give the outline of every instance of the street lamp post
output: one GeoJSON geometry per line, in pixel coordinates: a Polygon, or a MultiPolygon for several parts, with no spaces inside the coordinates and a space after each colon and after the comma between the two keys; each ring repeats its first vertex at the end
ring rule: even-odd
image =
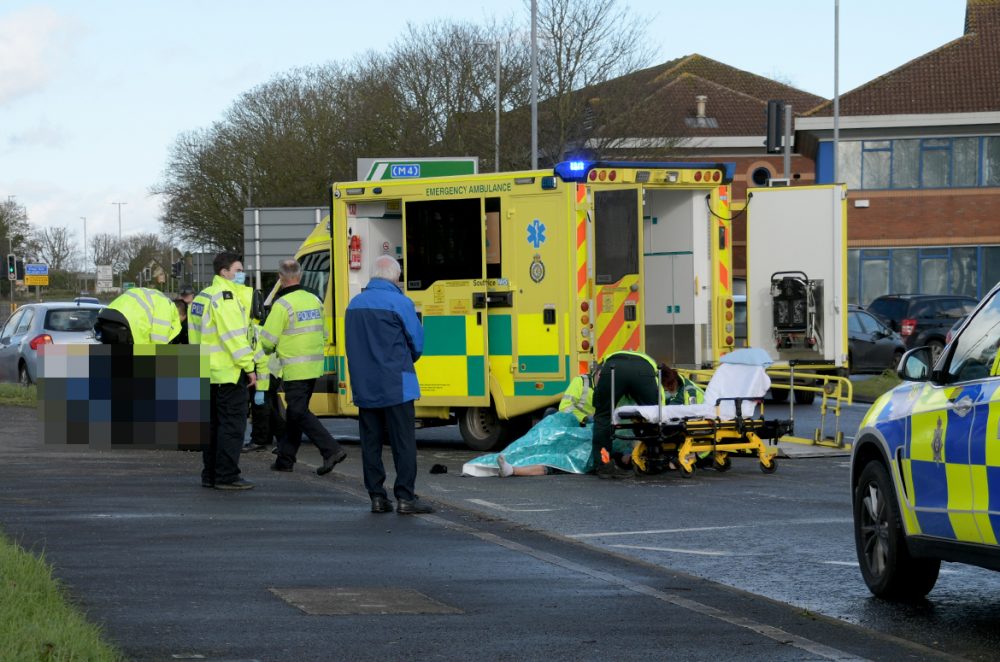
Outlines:
{"type": "MultiPolygon", "coordinates": [[[[84,258],[84,269],[86,289],[89,291],[89,282],[87,279],[88,264],[87,263],[87,241],[86,220],[86,216],[81,216],[84,225],[83,236],[84,258]]],[[[96,284],[95,287],[96,290],[96,284]]]]}
{"type": "Polygon", "coordinates": [[[495,49],[495,152],[495,172],[499,172],[500,146],[500,114],[501,110],[500,87],[501,78],[500,75],[500,54],[501,42],[499,38],[495,41],[491,42],[478,42],[478,45],[491,46],[495,49]]]}
{"type": "Polygon", "coordinates": [[[537,104],[538,80],[537,49],[537,0],[531,0],[531,46],[530,50],[531,72],[531,95],[530,99],[531,113],[531,169],[536,171],[538,167],[537,104]]]}

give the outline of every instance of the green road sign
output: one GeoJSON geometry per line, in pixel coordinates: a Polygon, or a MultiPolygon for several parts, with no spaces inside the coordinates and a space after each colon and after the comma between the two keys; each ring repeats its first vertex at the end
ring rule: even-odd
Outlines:
{"type": "Polygon", "coordinates": [[[358,159],[358,171],[359,179],[370,181],[393,180],[477,174],[477,159],[473,157],[436,158],[426,157],[420,158],[358,159]]]}

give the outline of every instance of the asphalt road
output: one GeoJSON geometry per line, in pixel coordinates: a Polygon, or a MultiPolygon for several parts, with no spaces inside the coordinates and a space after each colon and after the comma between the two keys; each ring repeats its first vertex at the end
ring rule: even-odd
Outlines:
{"type": "MultiPolygon", "coordinates": [[[[446,460],[451,472],[434,477],[421,472],[419,489],[441,509],[429,518],[370,514],[359,478],[358,452],[330,476],[319,478],[305,466],[314,456],[307,451],[293,474],[269,472],[270,453],[246,454],[241,464],[259,488],[241,494],[200,488],[198,454],[40,446],[32,410],[3,409],[4,429],[0,446],[0,528],[29,549],[43,552],[74,599],[133,660],[509,659],[514,660],[702,659],[706,660],[933,659],[951,651],[940,643],[920,645],[701,578],[689,555],[676,552],[642,561],[634,548],[615,547],[626,527],[686,528],[732,521],[746,525],[781,512],[772,496],[799,477],[828,476],[830,468],[799,473],[790,461],[771,477],[737,466],[729,475],[702,475],[686,482],[672,475],[647,481],[606,482],[586,475],[503,480],[461,478],[455,462],[472,455],[444,437],[455,432],[446,428],[422,431],[421,461],[446,460]]],[[[748,527],[735,539],[747,554],[759,555],[779,527],[748,527]]],[[[721,552],[722,538],[693,542],[721,552]]],[[[754,563],[759,571],[773,564],[771,555],[754,563]]],[[[811,538],[797,529],[796,541],[811,538]]]]}
{"type": "MultiPolygon", "coordinates": [[[[1000,644],[1000,631],[995,626],[995,614],[1000,612],[1000,574],[960,564],[944,564],[936,587],[926,602],[905,607],[873,599],[864,584],[855,557],[847,452],[819,449],[796,445],[787,448],[794,457],[780,459],[778,472],[769,476],[760,472],[754,460],[737,458],[730,472],[701,471],[689,480],[670,474],[611,483],[588,476],[555,476],[505,479],[461,477],[461,464],[478,454],[465,449],[454,426],[419,430],[421,468],[417,486],[426,496],[660,567],[684,572],[883,633],[973,659],[993,659],[1000,644]],[[448,474],[432,475],[427,472],[434,463],[448,466],[448,474]]],[[[819,406],[795,407],[797,435],[819,426],[819,406]]],[[[844,408],[841,424],[849,443],[868,406],[855,404],[844,408]]],[[[326,420],[326,425],[338,438],[357,438],[357,423],[349,420],[326,420]]],[[[360,477],[357,447],[351,461],[338,471],[360,477]]],[[[318,466],[319,456],[312,447],[304,446],[302,460],[318,466]]],[[[787,405],[769,405],[768,416],[787,415],[787,405]]]]}

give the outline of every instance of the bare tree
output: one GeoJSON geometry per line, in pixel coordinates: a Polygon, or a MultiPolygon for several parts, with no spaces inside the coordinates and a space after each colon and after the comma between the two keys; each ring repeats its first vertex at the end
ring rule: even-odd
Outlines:
{"type": "Polygon", "coordinates": [[[50,270],[60,271],[71,269],[76,260],[77,252],[74,238],[67,227],[39,228],[33,232],[29,241],[35,258],[48,265],[50,270]]]}
{"type": "Polygon", "coordinates": [[[89,255],[91,256],[94,265],[111,265],[114,272],[117,273],[123,270],[124,266],[122,258],[123,254],[121,244],[117,236],[107,233],[100,233],[90,238],[89,255]]]}
{"type": "Polygon", "coordinates": [[[642,16],[631,12],[618,0],[598,0],[582,3],[571,0],[540,0],[538,10],[538,25],[541,41],[539,61],[546,64],[539,67],[539,94],[545,101],[539,105],[539,146],[542,161],[551,163],[562,159],[568,151],[581,147],[591,138],[600,133],[600,128],[623,113],[622,103],[636,102],[641,90],[636,81],[622,80],[622,86],[608,86],[597,100],[586,91],[636,71],[643,64],[651,60],[653,53],[645,34],[645,21],[642,16]]]}

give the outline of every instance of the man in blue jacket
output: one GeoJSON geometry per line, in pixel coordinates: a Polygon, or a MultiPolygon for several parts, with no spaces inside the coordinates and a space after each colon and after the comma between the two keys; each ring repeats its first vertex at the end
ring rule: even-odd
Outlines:
{"type": "Polygon", "coordinates": [[[398,514],[417,514],[434,512],[430,505],[420,501],[415,493],[416,455],[414,400],[421,396],[414,365],[423,350],[423,331],[412,301],[403,294],[397,284],[401,271],[398,263],[391,255],[382,255],[375,259],[368,286],[348,304],[345,321],[346,351],[354,403],[359,409],[359,422],[365,487],[370,495],[372,513],[390,513],[393,508],[384,487],[385,471],[382,459],[382,443],[387,438],[392,449],[397,476],[394,486],[398,514]]]}

